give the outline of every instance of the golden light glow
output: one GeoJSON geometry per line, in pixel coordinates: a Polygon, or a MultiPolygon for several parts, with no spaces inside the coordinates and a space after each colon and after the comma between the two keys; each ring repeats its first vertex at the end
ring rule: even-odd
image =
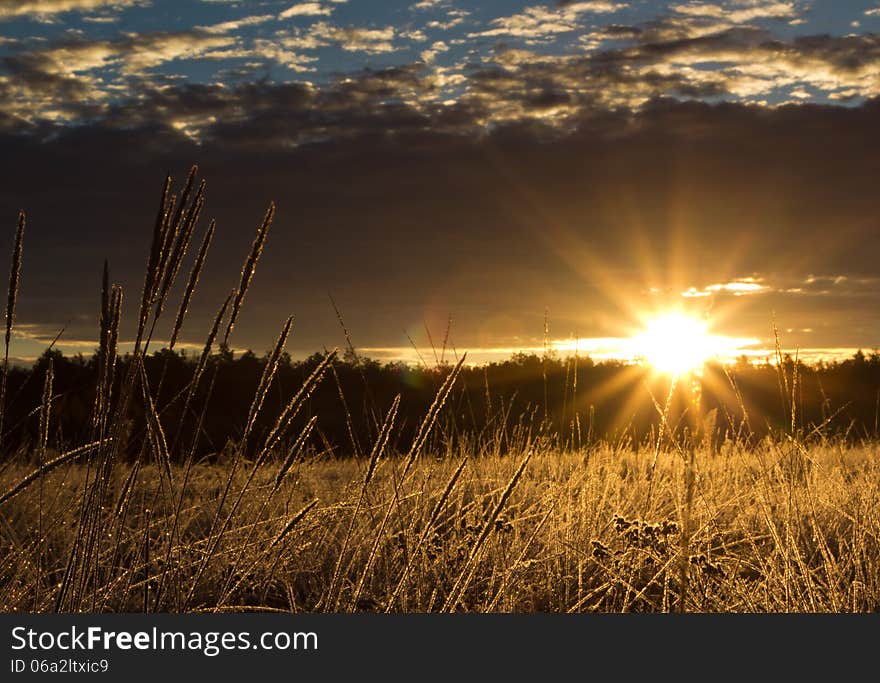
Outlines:
{"type": "Polygon", "coordinates": [[[645,321],[644,330],[633,337],[632,342],[635,355],[651,365],[657,371],[673,375],[679,375],[700,370],[707,361],[721,354],[725,345],[722,338],[709,334],[707,323],[700,319],[680,311],[662,313],[645,321]]]}

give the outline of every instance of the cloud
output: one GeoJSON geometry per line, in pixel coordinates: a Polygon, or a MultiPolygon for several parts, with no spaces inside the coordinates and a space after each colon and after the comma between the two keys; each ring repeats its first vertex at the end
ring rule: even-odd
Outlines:
{"type": "Polygon", "coordinates": [[[319,2],[303,2],[294,5],[283,11],[278,15],[281,19],[299,16],[326,16],[332,14],[333,7],[323,5],[319,2]]]}
{"type": "MultiPolygon", "coordinates": [[[[564,90],[577,99],[613,106],[636,107],[657,96],[698,97],[724,96],[753,101],[762,100],[772,93],[787,89],[790,98],[808,92],[811,100],[821,96],[844,101],[880,95],[880,36],[873,34],[841,36],[818,35],[782,40],[764,30],[748,27],[724,28],[688,17],[671,18],[637,27],[615,25],[581,36],[590,43],[588,56],[536,54],[510,48],[497,52],[493,61],[507,68],[506,80],[512,92],[544,86],[564,90]],[[603,49],[597,47],[608,38],[616,40],[616,45],[603,49]],[[515,63],[513,55],[525,56],[515,63]]],[[[492,68],[476,69],[478,83],[486,83],[492,68]]]]}
{"type": "Polygon", "coordinates": [[[232,52],[232,56],[258,60],[262,63],[269,61],[273,61],[290,69],[297,72],[315,71],[315,65],[318,61],[317,57],[307,55],[294,51],[274,40],[256,39],[249,48],[237,48],[232,52]]]}
{"type": "Polygon", "coordinates": [[[798,37],[789,42],[773,38],[758,30],[730,30],[719,34],[664,44],[652,45],[630,53],[631,57],[650,63],[666,63],[677,67],[707,64],[721,64],[716,73],[730,93],[747,97],[768,92],[775,88],[805,84],[822,91],[855,90],[864,97],[872,97],[880,93],[880,36],[873,34],[842,36],[819,35],[798,37]]]}
{"type": "Polygon", "coordinates": [[[29,123],[38,118],[50,120],[70,120],[97,115],[108,96],[97,78],[87,72],[105,66],[118,58],[118,53],[111,45],[104,43],[73,42],[51,48],[22,53],[0,60],[5,73],[0,78],[0,111],[29,123]]]}
{"type": "Polygon", "coordinates": [[[424,42],[428,40],[428,37],[423,30],[419,29],[403,31],[399,33],[400,37],[415,42],[424,42]]]}
{"type": "Polygon", "coordinates": [[[764,293],[771,291],[770,287],[762,282],[761,278],[749,277],[745,277],[728,282],[713,284],[701,288],[691,287],[681,293],[681,296],[687,298],[698,298],[709,297],[715,294],[727,294],[738,297],[764,293]]]}
{"type": "Polygon", "coordinates": [[[420,54],[422,61],[427,62],[433,61],[436,55],[449,50],[449,46],[443,41],[435,41],[429,49],[423,50],[420,54]]]}
{"type": "Polygon", "coordinates": [[[393,52],[395,48],[392,42],[396,34],[394,27],[372,28],[345,26],[337,26],[325,21],[319,21],[305,30],[298,29],[293,36],[281,38],[280,43],[289,48],[308,50],[335,45],[349,52],[365,52],[371,54],[393,52]]]}
{"type": "MultiPolygon", "coordinates": [[[[873,34],[842,36],[802,36],[782,41],[765,30],[748,27],[731,28],[711,33],[690,35],[694,17],[680,16],[638,26],[610,25],[589,35],[591,40],[615,39],[611,47],[564,55],[500,45],[492,54],[450,67],[439,59],[454,41],[435,41],[421,51],[419,85],[396,94],[396,102],[416,115],[433,117],[444,102],[438,122],[456,121],[456,128],[466,119],[479,128],[500,125],[535,125],[548,131],[564,131],[590,117],[621,109],[634,111],[661,97],[692,98],[726,97],[759,103],[772,93],[787,92],[787,100],[811,100],[824,95],[830,99],[851,102],[880,95],[880,36],[873,34]],[[688,37],[675,37],[677,28],[688,37]]],[[[275,62],[301,74],[318,68],[316,49],[333,45],[346,51],[378,54],[395,52],[398,39],[421,40],[423,32],[397,32],[395,28],[339,26],[326,21],[279,32],[273,39],[240,36],[241,27],[269,22],[273,15],[257,15],[174,33],[128,34],[114,40],[67,39],[0,58],[0,111],[34,125],[38,120],[60,121],[99,116],[127,90],[134,93],[174,81],[155,72],[158,67],[180,59],[213,60],[219,65],[231,59],[243,60],[239,71],[245,78],[275,62]]],[[[184,127],[192,135],[211,127],[201,119],[184,127]]],[[[560,9],[580,12],[580,2],[560,9]]]]}
{"type": "Polygon", "coordinates": [[[238,19],[205,26],[198,26],[194,28],[196,30],[214,34],[220,34],[233,33],[246,26],[252,26],[262,24],[274,20],[276,16],[269,14],[265,15],[260,15],[248,16],[238,19]]]}
{"type": "Polygon", "coordinates": [[[492,28],[470,34],[470,37],[484,36],[500,36],[504,35],[523,38],[538,38],[578,30],[578,15],[585,13],[613,13],[628,7],[626,3],[596,1],[594,2],[577,2],[567,3],[554,9],[544,6],[526,7],[521,13],[494,19],[490,22],[492,28]]]}
{"type": "Polygon", "coordinates": [[[170,33],[132,34],[118,40],[89,40],[77,38],[14,54],[0,59],[0,112],[32,123],[39,117],[55,121],[69,121],[97,116],[105,110],[117,87],[97,74],[100,70],[112,68],[125,78],[142,78],[148,70],[176,59],[200,57],[210,59],[212,50],[232,46],[235,38],[195,31],[170,33]]]}
{"type": "Polygon", "coordinates": [[[24,17],[34,17],[43,18],[66,12],[87,12],[100,9],[119,9],[139,5],[149,4],[149,0],[5,0],[0,6],[0,20],[24,17]]]}
{"type": "Polygon", "coordinates": [[[772,0],[741,0],[725,5],[701,2],[674,5],[670,8],[675,12],[684,15],[699,17],[709,17],[739,24],[761,19],[789,19],[798,17],[799,13],[794,2],[783,2],[772,0]]]}
{"type": "Polygon", "coordinates": [[[397,131],[422,130],[429,124],[427,99],[422,105],[423,95],[433,87],[430,81],[419,75],[419,67],[368,70],[337,80],[320,88],[306,82],[277,85],[245,83],[235,87],[196,84],[159,87],[142,86],[137,100],[109,107],[105,115],[106,125],[122,130],[163,128],[171,139],[180,133],[209,147],[216,144],[223,148],[281,146],[290,148],[319,140],[374,134],[386,128],[397,131]]]}
{"type": "Polygon", "coordinates": [[[126,74],[140,74],[146,70],[177,59],[211,58],[211,50],[230,46],[235,43],[232,37],[221,35],[203,35],[193,31],[186,32],[141,34],[133,36],[128,40],[114,45],[119,48],[122,61],[121,73],[126,74]]]}
{"type": "MultiPolygon", "coordinates": [[[[278,14],[223,13],[224,21],[177,32],[56,34],[39,43],[6,42],[0,64],[0,142],[7,162],[0,170],[0,216],[29,207],[47,265],[28,266],[22,319],[47,323],[70,310],[93,315],[101,258],[89,253],[98,240],[129,291],[139,291],[143,264],[131,245],[149,239],[149,225],[139,232],[134,219],[151,213],[154,196],[140,196],[165,170],[200,161],[209,180],[210,210],[236,248],[222,247],[193,316],[209,323],[250,242],[240,227],[254,220],[269,199],[278,199],[280,226],[258,283],[268,301],[294,301],[303,320],[321,320],[325,290],[348,293],[344,311],[353,328],[377,346],[399,346],[395,330],[424,317],[426,303],[453,312],[462,328],[489,329],[488,319],[526,317],[525,327],[540,332],[545,304],[560,314],[559,327],[599,338],[619,299],[635,301],[654,285],[678,303],[735,305],[746,334],[765,334],[772,309],[785,327],[815,329],[816,344],[830,342],[824,322],[867,336],[880,328],[880,316],[867,302],[880,294],[875,161],[880,153],[876,124],[880,111],[880,38],[875,34],[794,36],[786,25],[777,35],[774,22],[789,19],[780,3],[731,3],[718,0],[631,25],[611,22],[631,15],[587,17],[596,2],[537,6],[482,26],[502,40],[466,40],[463,31],[439,33],[453,23],[480,19],[445,8],[404,26],[340,26],[320,14],[303,24],[271,25],[278,14]],[[342,65],[375,53],[387,67],[330,73],[318,48],[346,49],[342,65]],[[275,64],[315,76],[271,80],[275,64]],[[198,59],[198,70],[174,62],[198,59]],[[290,278],[291,258],[303,270],[290,278]],[[497,281],[517,284],[499,292],[497,281]],[[827,98],[847,105],[816,104],[827,98]]],[[[257,312],[240,330],[261,345],[276,312],[257,312]]],[[[326,339],[310,328],[301,344],[318,348],[326,339]]],[[[86,328],[70,331],[73,339],[91,339],[86,328]]]]}
{"type": "Polygon", "coordinates": [[[82,17],[82,21],[86,23],[97,24],[108,24],[115,23],[119,21],[119,16],[115,15],[111,16],[102,16],[90,16],[82,17]]]}
{"type": "Polygon", "coordinates": [[[424,26],[427,28],[446,31],[464,23],[471,13],[466,10],[449,10],[444,13],[447,18],[445,21],[435,20],[428,21],[424,26]]]}
{"type": "MultiPolygon", "coordinates": [[[[326,83],[143,84],[131,102],[107,103],[102,114],[71,128],[50,124],[0,133],[6,163],[0,169],[0,215],[13,215],[20,205],[29,210],[29,226],[41,237],[40,256],[27,263],[20,316],[26,321],[63,323],[72,312],[94,316],[103,255],[127,291],[140,291],[152,204],[166,168],[180,175],[196,160],[208,179],[209,216],[218,218],[218,239],[193,308],[192,330],[205,329],[234,281],[252,234],[240,228],[256,221],[270,198],[278,201],[277,227],[255,282],[254,300],[295,302],[304,324],[298,344],[319,349],[336,319],[325,303],[328,289],[336,295],[350,329],[372,346],[399,346],[401,326],[424,318],[426,305],[454,315],[459,330],[476,330],[473,340],[457,334],[458,347],[479,341],[479,330],[497,330],[505,318],[512,333],[540,335],[544,306],[550,306],[555,330],[576,330],[581,337],[603,337],[603,320],[613,320],[618,300],[641,303],[640,290],[663,285],[676,298],[693,283],[697,288],[747,282],[748,274],[771,290],[737,298],[728,286],[712,293],[736,306],[737,334],[766,336],[773,309],[782,328],[814,328],[815,345],[857,345],[865,342],[834,337],[818,321],[857,335],[872,335],[880,320],[867,292],[879,286],[851,284],[880,274],[875,256],[880,246],[874,218],[880,210],[873,167],[880,150],[875,130],[880,100],[852,106],[792,105],[777,108],[658,99],[633,110],[612,110],[583,101],[561,129],[514,118],[488,126],[495,97],[507,102],[505,90],[437,103],[433,70],[425,65],[358,72],[326,83]],[[173,122],[194,122],[200,145],[173,122]],[[830,293],[800,296],[782,290],[809,287],[830,293]],[[823,250],[806,248],[822,240],[823,250]],[[818,281],[822,275],[846,281],[818,281]]],[[[279,322],[277,309],[252,308],[237,344],[264,347],[279,322]]],[[[541,94],[525,88],[511,98],[525,115],[549,103],[516,99],[541,94]]],[[[71,339],[91,339],[94,327],[73,326],[71,339]]]]}
{"type": "Polygon", "coordinates": [[[571,2],[559,3],[566,13],[587,13],[604,14],[617,12],[628,7],[628,3],[624,2],[613,2],[605,0],[577,1],[569,1],[571,2]]]}

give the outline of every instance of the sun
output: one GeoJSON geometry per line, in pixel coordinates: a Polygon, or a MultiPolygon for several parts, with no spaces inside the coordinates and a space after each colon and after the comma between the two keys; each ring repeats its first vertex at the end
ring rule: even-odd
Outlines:
{"type": "Polygon", "coordinates": [[[706,362],[718,354],[716,338],[709,333],[707,322],[681,311],[671,311],[657,315],[646,320],[642,331],[633,337],[634,356],[642,359],[659,372],[676,376],[696,372],[702,369],[706,362]]]}

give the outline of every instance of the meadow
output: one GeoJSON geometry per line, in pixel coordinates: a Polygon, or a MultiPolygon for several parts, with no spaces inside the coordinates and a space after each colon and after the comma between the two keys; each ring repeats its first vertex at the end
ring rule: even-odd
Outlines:
{"type": "MultiPolygon", "coordinates": [[[[70,587],[64,602],[59,602],[87,494],[86,465],[62,466],[4,508],[1,608],[5,611],[156,611],[281,610],[288,611],[535,611],[866,612],[880,608],[880,471],[877,448],[814,447],[806,453],[770,445],[752,452],[735,448],[718,455],[698,450],[690,463],[671,453],[662,453],[649,481],[653,454],[600,448],[584,453],[545,451],[537,441],[532,455],[451,454],[418,457],[404,477],[405,462],[392,457],[380,462],[369,477],[365,463],[304,458],[278,484],[281,463],[262,467],[249,482],[247,470],[232,478],[233,500],[244,490],[240,504],[220,510],[229,470],[223,465],[194,466],[179,506],[161,492],[163,478],[154,466],[140,467],[131,481],[123,469],[109,481],[107,505],[97,512],[100,533],[88,582],[70,587]]],[[[21,480],[28,471],[19,466],[4,471],[4,488],[21,480]]],[[[176,468],[171,472],[180,489],[185,474],[176,468]]]]}
{"type": "MultiPolygon", "coordinates": [[[[220,307],[184,386],[168,391],[168,355],[148,369],[153,333],[167,320],[171,350],[180,335],[214,236],[213,221],[204,229],[198,249],[191,250],[205,199],[194,170],[177,194],[167,178],[159,203],[142,291],[138,297],[133,351],[120,358],[123,293],[105,274],[85,433],[76,443],[62,442],[54,425],[65,418],[51,354],[27,376],[43,390],[28,414],[34,429],[7,449],[0,467],[0,610],[7,612],[269,611],[508,612],[863,612],[880,610],[880,443],[832,433],[830,418],[809,424],[798,411],[799,369],[778,360],[779,397],[791,420],[779,429],[750,430],[743,399],[738,429],[718,441],[701,423],[674,416],[669,399],[655,403],[655,428],[642,439],[582,437],[589,420],[571,387],[567,419],[556,425],[539,405],[512,426],[500,419],[494,431],[476,433],[459,426],[453,406],[465,372],[465,357],[436,369],[436,386],[418,421],[402,431],[402,397],[372,404],[367,421],[373,428],[368,442],[355,432],[353,410],[338,379],[338,350],[318,356],[297,388],[278,405],[270,400],[292,325],[287,319],[252,384],[242,422],[221,448],[205,455],[204,430],[224,368],[222,360],[268,236],[275,208],[269,207],[243,263],[237,287],[220,307]],[[338,416],[350,435],[352,453],[342,458],[318,438],[325,413],[309,403],[320,386],[338,392],[338,416]],[[181,277],[190,250],[189,273],[181,277]]],[[[26,222],[22,213],[15,242],[8,297],[0,416],[12,402],[8,347],[13,336],[26,222]]]]}

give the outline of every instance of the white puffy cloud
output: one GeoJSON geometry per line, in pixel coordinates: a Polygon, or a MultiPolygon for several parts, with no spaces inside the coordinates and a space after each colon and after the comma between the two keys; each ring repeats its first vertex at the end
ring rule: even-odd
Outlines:
{"type": "Polygon", "coordinates": [[[96,10],[117,9],[138,5],[150,4],[148,0],[3,0],[0,4],[0,20],[24,17],[50,17],[56,14],[75,11],[80,12],[87,12],[96,10]]]}
{"type": "Polygon", "coordinates": [[[673,5],[672,10],[680,14],[699,17],[710,17],[736,24],[745,23],[759,19],[787,19],[796,18],[799,14],[794,2],[771,0],[741,0],[725,5],[713,3],[695,2],[673,5]]]}
{"type": "Polygon", "coordinates": [[[283,11],[279,14],[279,18],[288,18],[298,16],[329,16],[333,11],[332,7],[322,5],[320,2],[303,2],[294,5],[283,11]]]}
{"type": "Polygon", "coordinates": [[[589,2],[575,2],[552,8],[545,6],[526,7],[522,12],[505,17],[496,18],[490,22],[491,28],[472,33],[470,37],[483,36],[510,36],[524,38],[537,38],[578,30],[578,16],[585,13],[613,13],[625,8],[627,4],[600,0],[589,2]]]}
{"type": "Polygon", "coordinates": [[[325,21],[315,23],[306,30],[297,31],[295,35],[281,38],[281,42],[284,46],[294,49],[313,49],[334,45],[351,52],[365,52],[371,54],[393,52],[395,48],[392,42],[396,35],[395,27],[372,28],[335,25],[325,21]]]}
{"type": "Polygon", "coordinates": [[[246,26],[250,26],[262,24],[276,19],[274,15],[268,14],[266,15],[260,15],[248,16],[237,19],[210,25],[201,26],[197,26],[196,29],[209,33],[218,34],[224,34],[233,33],[246,26]]]}

